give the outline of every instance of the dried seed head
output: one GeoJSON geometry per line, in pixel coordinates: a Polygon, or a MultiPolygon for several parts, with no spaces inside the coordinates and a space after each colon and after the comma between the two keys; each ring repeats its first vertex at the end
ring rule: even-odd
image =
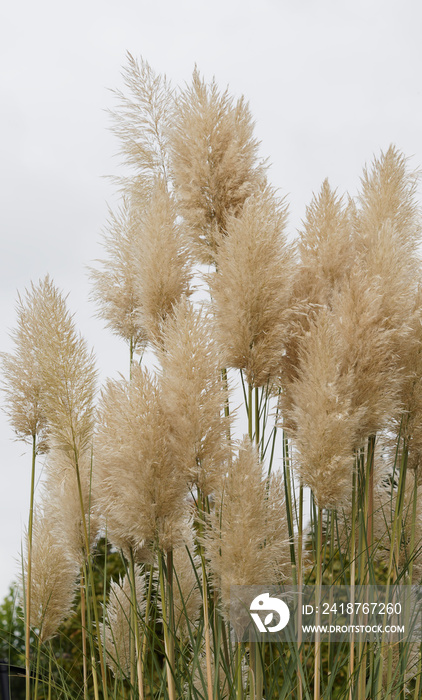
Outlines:
{"type": "Polygon", "coordinates": [[[328,304],[333,292],[340,284],[351,268],[354,261],[352,233],[349,208],[345,208],[342,200],[330,187],[328,180],[325,180],[318,196],[314,196],[312,201],[306,210],[306,216],[298,243],[298,250],[300,257],[300,262],[294,282],[295,290],[298,300],[304,300],[312,304],[328,304]]]}
{"type": "Polygon", "coordinates": [[[293,416],[294,404],[294,382],[298,379],[300,349],[304,336],[309,329],[311,321],[321,308],[330,305],[333,294],[338,291],[349,274],[354,262],[353,239],[355,208],[352,201],[345,207],[342,199],[331,189],[326,179],[319,194],[313,198],[307,209],[298,244],[299,263],[292,267],[293,280],[291,286],[291,295],[288,305],[291,309],[284,335],[285,352],[280,363],[280,378],[282,389],[280,400],[285,429],[292,431],[295,427],[293,416]]]}
{"type": "Polygon", "coordinates": [[[325,508],[336,507],[349,498],[351,493],[353,460],[353,452],[357,442],[362,410],[354,406],[354,374],[350,371],[342,371],[343,343],[329,311],[323,310],[316,317],[303,341],[300,357],[298,377],[292,384],[292,393],[294,398],[293,419],[296,428],[294,432],[294,443],[297,454],[296,467],[302,482],[312,488],[314,495],[319,506],[325,508]]]}
{"type": "Polygon", "coordinates": [[[294,261],[293,249],[286,241],[285,230],[287,211],[286,205],[275,197],[274,192],[268,187],[247,200],[238,218],[232,216],[227,219],[226,234],[220,245],[216,257],[217,272],[208,276],[213,302],[217,338],[222,348],[223,360],[228,366],[245,370],[248,383],[255,387],[264,385],[278,371],[283,353],[292,278],[291,272],[294,261]]]}
{"type": "Polygon", "coordinates": [[[208,317],[186,300],[182,300],[163,328],[163,346],[159,355],[162,367],[161,380],[164,413],[166,417],[170,444],[178,468],[188,481],[197,485],[206,495],[214,491],[220,483],[230,457],[230,448],[227,435],[231,419],[224,417],[224,406],[227,399],[227,392],[221,376],[221,359],[212,336],[212,328],[208,317]]]}
{"type": "Polygon", "coordinates": [[[176,195],[181,211],[196,245],[199,259],[206,263],[213,261],[217,249],[226,230],[227,216],[239,214],[247,197],[251,195],[264,180],[264,167],[257,162],[258,143],[253,136],[253,123],[247,103],[242,98],[235,102],[228,92],[220,93],[214,80],[208,86],[195,68],[191,85],[176,99],[175,122],[170,134],[172,174],[174,178],[176,195]]]}
{"type": "Polygon", "coordinates": [[[380,297],[382,306],[380,313],[384,325],[394,331],[392,352],[400,355],[405,352],[408,340],[408,324],[414,310],[414,302],[420,275],[420,255],[418,251],[421,227],[421,214],[415,199],[417,180],[417,175],[409,171],[405,157],[391,145],[386,154],[382,153],[379,159],[374,159],[371,170],[364,170],[356,227],[356,238],[357,266],[361,267],[366,279],[367,286],[376,290],[380,297]]]}
{"type": "Polygon", "coordinates": [[[156,380],[145,370],[133,365],[131,381],[109,381],[102,394],[95,448],[94,479],[94,492],[96,509],[106,519],[108,538],[117,546],[123,548],[126,552],[158,544],[165,552],[180,542],[182,522],[185,517],[187,484],[176,465],[169,447],[167,436],[168,427],[163,413],[159,387],[156,380]]]}
{"type": "Polygon", "coordinates": [[[362,441],[387,426],[398,407],[398,395],[402,379],[396,352],[397,329],[391,328],[383,312],[383,299],[376,287],[369,285],[364,272],[358,268],[351,276],[333,302],[333,320],[342,339],[343,353],[341,369],[343,373],[352,372],[354,376],[353,382],[354,388],[352,403],[354,410],[362,410],[358,432],[362,441]]]}
{"type": "Polygon", "coordinates": [[[91,270],[90,274],[94,285],[93,296],[98,305],[99,310],[98,315],[105,320],[107,325],[114,333],[128,342],[133,353],[141,352],[145,345],[147,337],[146,330],[140,323],[138,312],[141,302],[139,297],[137,284],[139,237],[138,210],[129,197],[125,199],[119,212],[115,215],[110,212],[110,217],[107,233],[104,237],[104,247],[107,253],[107,260],[100,260],[103,270],[91,270]]]}
{"type": "MultiPolygon", "coordinates": [[[[133,594],[130,580],[127,575],[119,582],[111,581],[109,599],[105,611],[105,624],[101,625],[105,640],[106,660],[114,675],[123,674],[129,677],[131,665],[131,647],[134,643],[134,637],[135,633],[133,621],[133,594]]],[[[141,619],[145,617],[146,604],[145,595],[145,578],[135,567],[135,584],[136,618],[140,633],[142,633],[141,619]]]]}
{"type": "MultiPolygon", "coordinates": [[[[41,642],[45,642],[56,634],[61,623],[71,614],[76,590],[79,571],[79,564],[69,556],[69,553],[62,540],[56,539],[48,513],[42,506],[34,511],[32,548],[31,553],[31,611],[30,624],[38,629],[41,642]]],[[[25,557],[24,567],[26,580],[28,570],[27,557],[25,557]]],[[[28,540],[26,544],[28,550],[28,540]]]]}
{"type": "MultiPolygon", "coordinates": [[[[43,499],[45,512],[48,517],[49,525],[56,541],[60,541],[63,547],[72,559],[82,565],[86,559],[86,545],[77,477],[75,470],[74,460],[62,450],[53,447],[49,452],[45,466],[46,478],[43,484],[43,499]]],[[[99,533],[99,518],[93,506],[93,498],[91,486],[92,474],[91,475],[92,462],[90,454],[84,453],[78,462],[80,485],[89,542],[91,552],[99,533]]]]}
{"type": "Polygon", "coordinates": [[[382,225],[388,221],[399,230],[403,241],[408,247],[408,253],[414,251],[418,243],[420,221],[418,207],[415,199],[418,179],[418,173],[409,171],[407,164],[407,158],[391,144],[386,153],[382,152],[380,158],[374,158],[371,169],[365,168],[361,181],[362,189],[359,198],[360,209],[359,214],[360,238],[369,251],[372,246],[382,225]]]}
{"type": "Polygon", "coordinates": [[[288,536],[279,480],[274,482],[274,493],[269,498],[266,480],[263,476],[262,466],[258,459],[256,449],[246,437],[240,445],[238,456],[232,465],[225,481],[218,507],[210,516],[205,541],[206,555],[209,559],[211,570],[221,591],[223,610],[227,615],[230,605],[230,587],[234,585],[274,584],[289,572],[288,536]]]}
{"type": "Polygon", "coordinates": [[[36,290],[39,319],[38,330],[39,338],[36,348],[39,355],[38,360],[44,387],[43,407],[48,421],[51,438],[55,445],[74,458],[76,467],[77,461],[85,452],[91,452],[94,426],[94,396],[96,388],[96,373],[94,355],[88,351],[85,341],[76,331],[72,316],[66,306],[66,300],[47,277],[36,290]]]}
{"type": "Polygon", "coordinates": [[[190,271],[190,259],[187,249],[186,237],[182,227],[177,221],[175,205],[172,198],[167,191],[163,181],[156,181],[148,200],[138,197],[134,191],[132,197],[134,204],[137,208],[138,239],[134,255],[136,261],[135,268],[135,289],[138,302],[137,315],[139,326],[146,329],[149,339],[157,344],[160,344],[162,324],[183,295],[189,295],[190,271]]]}
{"type": "MultiPolygon", "coordinates": [[[[37,348],[39,337],[40,310],[38,305],[40,289],[32,285],[30,290],[26,292],[24,298],[18,296],[17,311],[17,327],[12,333],[15,350],[12,354],[1,353],[1,360],[3,377],[2,388],[5,394],[5,405],[9,420],[18,438],[30,444],[36,439],[37,452],[41,453],[47,450],[48,436],[47,421],[43,404],[44,387],[40,364],[40,357],[37,348]]],[[[41,290],[49,283],[47,277],[40,285],[41,290]]]]}
{"type": "Polygon", "coordinates": [[[111,114],[113,121],[113,131],[118,137],[121,143],[121,152],[126,163],[135,168],[138,186],[146,192],[152,186],[157,177],[166,180],[168,175],[168,134],[173,122],[173,96],[171,87],[165,76],[156,75],[147,62],[142,59],[139,62],[128,53],[128,64],[123,73],[124,82],[128,95],[118,90],[114,91],[119,103],[116,109],[111,114]]]}

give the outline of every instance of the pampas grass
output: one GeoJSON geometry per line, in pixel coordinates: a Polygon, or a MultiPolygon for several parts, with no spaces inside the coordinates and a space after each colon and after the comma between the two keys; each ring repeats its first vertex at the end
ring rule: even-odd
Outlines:
{"type": "MultiPolygon", "coordinates": [[[[242,620],[229,617],[232,586],[308,585],[347,584],[353,597],[358,584],[385,584],[390,591],[398,584],[421,581],[420,442],[421,318],[420,209],[416,199],[417,179],[404,156],[393,145],[365,168],[358,197],[341,196],[325,180],[307,208],[297,241],[288,242],[287,202],[268,184],[248,104],[194,72],[191,84],[174,92],[166,79],[129,55],[112,122],[129,174],[118,179],[123,203],[110,218],[104,242],[106,256],[91,274],[98,313],[112,332],[129,345],[129,378],[108,379],[97,398],[95,358],[78,332],[64,296],[47,276],[18,299],[14,352],[2,356],[6,410],[16,436],[32,446],[32,488],[24,571],[27,697],[40,695],[38,680],[32,693],[30,676],[44,665],[40,645],[60,631],[60,621],[73,613],[74,588],[79,578],[84,700],[93,692],[95,699],[191,698],[196,700],[329,699],[399,698],[420,696],[422,661],[419,649],[401,640],[398,655],[382,641],[368,643],[351,636],[343,646],[303,642],[300,624],[297,638],[269,644],[239,641],[235,634],[242,620]],[[125,576],[110,582],[107,567],[100,588],[94,572],[97,542],[102,535],[120,557],[125,576]],[[36,456],[46,454],[42,487],[35,493],[36,456]],[[37,658],[31,650],[31,628],[39,637],[37,658]],[[193,282],[201,274],[201,294],[193,282]],[[146,367],[144,348],[152,359],[146,367]]],[[[63,678],[53,685],[53,661],[61,674],[61,660],[49,657],[49,696],[69,694],[63,678]]]]}
{"type": "Polygon", "coordinates": [[[135,553],[144,549],[157,546],[167,551],[180,542],[188,489],[187,474],[177,469],[167,437],[167,424],[161,403],[160,388],[156,380],[147,370],[135,366],[130,383],[125,380],[108,382],[101,399],[95,447],[96,462],[93,486],[97,511],[104,516],[110,541],[128,553],[131,549],[135,553]]]}
{"type": "Polygon", "coordinates": [[[236,101],[232,98],[227,90],[221,93],[214,79],[208,86],[195,68],[190,85],[176,97],[174,128],[170,129],[171,170],[174,181],[177,201],[181,212],[186,222],[199,259],[206,263],[214,260],[216,252],[227,229],[227,219],[229,215],[237,216],[241,211],[246,199],[263,184],[265,176],[265,169],[258,159],[258,143],[253,134],[253,123],[249,108],[243,97],[236,101]]]}

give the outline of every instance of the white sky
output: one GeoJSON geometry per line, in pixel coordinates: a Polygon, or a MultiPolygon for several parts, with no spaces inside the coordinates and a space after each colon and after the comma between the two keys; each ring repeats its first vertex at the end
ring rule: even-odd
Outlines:
{"type": "MultiPolygon", "coordinates": [[[[100,233],[107,215],[106,202],[116,203],[111,183],[102,176],[116,173],[118,144],[107,130],[109,122],[105,110],[114,104],[109,88],[121,87],[120,71],[128,49],[136,57],[143,56],[157,72],[165,72],[174,85],[189,81],[195,62],[207,79],[215,75],[221,88],[229,84],[232,94],[247,96],[256,121],[256,134],[262,142],[262,155],[270,157],[272,183],[288,196],[291,209],[290,230],[294,232],[304,214],[305,207],[326,176],[341,190],[356,194],[363,165],[392,142],[410,157],[414,169],[422,165],[422,3],[418,0],[350,0],[214,0],[206,3],[200,0],[119,0],[74,0],[69,2],[17,0],[2,4],[0,11],[0,229],[1,243],[0,298],[0,351],[10,350],[8,331],[14,326],[16,293],[49,272],[59,287],[70,293],[69,303],[89,344],[95,347],[102,378],[126,369],[127,349],[103,329],[88,298],[89,288],[85,266],[101,256],[100,233]]],[[[23,525],[27,520],[31,455],[16,441],[4,416],[0,415],[0,600],[16,572],[23,525]]]]}

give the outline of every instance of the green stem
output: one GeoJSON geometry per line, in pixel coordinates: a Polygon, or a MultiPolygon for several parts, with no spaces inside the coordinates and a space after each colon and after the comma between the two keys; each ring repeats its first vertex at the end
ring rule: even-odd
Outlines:
{"type": "Polygon", "coordinates": [[[53,653],[51,641],[50,640],[49,649],[49,660],[48,681],[48,695],[47,700],[51,700],[52,688],[52,655],[53,653]]]}
{"type": "MultiPolygon", "coordinates": [[[[389,601],[389,592],[393,577],[394,557],[396,546],[396,540],[400,547],[401,531],[401,524],[406,480],[407,464],[407,446],[404,445],[400,468],[398,489],[397,494],[391,535],[390,550],[387,578],[386,591],[386,601],[389,601]]],[[[380,696],[381,692],[383,671],[383,662],[384,664],[383,654],[381,648],[380,663],[377,682],[376,697],[380,696]]],[[[391,675],[390,668],[387,668],[387,676],[391,675]]],[[[382,647],[385,647],[383,637],[382,642],[382,647]]]]}
{"type": "Polygon", "coordinates": [[[98,649],[100,660],[100,666],[102,679],[104,699],[107,700],[108,695],[107,690],[107,682],[102,642],[101,638],[97,599],[95,589],[95,583],[91,559],[89,536],[83,499],[78,457],[76,449],[74,449],[75,463],[78,490],[81,512],[82,525],[88,568],[88,573],[93,606],[95,625],[97,636],[98,649]]]}
{"type": "MultiPolygon", "coordinates": [[[[355,459],[352,480],[352,497],[351,520],[351,526],[350,543],[349,547],[350,553],[349,557],[350,565],[350,592],[352,607],[354,611],[355,586],[356,578],[356,530],[357,508],[357,463],[355,459]]],[[[352,630],[350,643],[349,666],[350,687],[349,694],[349,700],[352,700],[353,696],[354,682],[354,658],[355,654],[354,631],[352,630]]],[[[353,626],[353,618],[351,622],[353,626]]]]}
{"type": "Polygon", "coordinates": [[[248,388],[248,401],[247,405],[248,415],[248,432],[250,440],[252,441],[253,437],[253,419],[252,396],[252,387],[249,383],[248,388]]]}
{"type": "Polygon", "coordinates": [[[134,560],[132,549],[130,552],[130,564],[131,586],[132,604],[131,602],[132,617],[133,631],[135,644],[134,644],[136,660],[135,664],[134,664],[137,671],[137,677],[139,700],[144,700],[143,681],[141,651],[137,604],[136,589],[136,582],[134,560]]]}
{"type": "Polygon", "coordinates": [[[37,648],[36,670],[35,678],[34,699],[35,700],[37,700],[38,694],[39,672],[40,665],[41,645],[41,641],[40,637],[38,637],[37,648]]]}
{"type": "Polygon", "coordinates": [[[146,603],[145,617],[143,642],[142,647],[141,661],[142,665],[142,673],[144,668],[146,654],[146,650],[149,621],[151,602],[153,581],[154,567],[151,563],[150,570],[148,589],[146,603]]]}
{"type": "MultiPolygon", "coordinates": [[[[211,643],[210,636],[209,613],[208,587],[204,548],[201,543],[200,548],[202,575],[202,594],[203,602],[204,630],[206,661],[207,689],[208,700],[213,700],[212,668],[211,659],[211,643]]],[[[201,542],[204,534],[205,512],[205,506],[201,491],[198,494],[199,518],[199,533],[201,542]]]]}
{"type": "Polygon", "coordinates": [[[298,597],[298,612],[299,616],[298,623],[298,646],[299,650],[297,676],[298,674],[298,682],[299,700],[302,700],[303,696],[303,687],[301,669],[303,656],[302,643],[302,596],[303,574],[302,568],[303,554],[303,486],[300,482],[299,493],[299,509],[298,532],[298,597]]]}
{"type": "MultiPolygon", "coordinates": [[[[318,506],[317,531],[316,556],[316,591],[317,599],[316,601],[317,617],[316,625],[320,624],[320,607],[321,592],[322,570],[321,554],[322,542],[322,509],[318,506]]],[[[314,671],[314,700],[320,700],[320,675],[321,653],[321,645],[319,631],[316,635],[315,648],[314,671]]]]}
{"type": "Polygon", "coordinates": [[[31,476],[30,499],[30,504],[28,526],[28,542],[27,565],[26,599],[25,602],[25,655],[26,677],[26,700],[30,700],[30,628],[31,606],[31,588],[32,566],[32,551],[33,529],[34,500],[35,490],[35,473],[37,449],[36,446],[36,434],[32,435],[32,453],[31,476]]]}
{"type": "Polygon", "coordinates": [[[163,623],[165,647],[166,660],[167,682],[169,700],[176,700],[176,694],[174,674],[174,661],[171,654],[170,633],[169,626],[167,596],[164,575],[164,569],[163,554],[160,550],[158,555],[159,571],[159,579],[161,594],[163,619],[163,623]]]}
{"type": "Polygon", "coordinates": [[[243,700],[243,690],[242,667],[242,645],[239,641],[236,648],[236,667],[237,689],[237,693],[236,700],[243,700]]]}
{"type": "Polygon", "coordinates": [[[290,462],[289,453],[288,440],[283,431],[283,461],[284,479],[286,502],[286,510],[289,538],[293,585],[297,586],[296,560],[294,546],[293,506],[292,503],[293,499],[292,494],[292,488],[290,462]]]}
{"type": "Polygon", "coordinates": [[[88,695],[87,666],[87,651],[86,628],[86,607],[85,584],[84,574],[82,571],[80,579],[81,610],[81,625],[82,643],[83,665],[83,678],[84,696],[84,700],[89,700],[88,695]]]}
{"type": "MultiPolygon", "coordinates": [[[[263,678],[262,655],[262,645],[260,642],[252,643],[250,645],[250,654],[253,650],[252,658],[253,663],[251,665],[254,671],[255,698],[261,700],[263,692],[263,678]]],[[[259,389],[256,386],[255,391],[255,443],[259,453],[260,431],[259,389]]]]}

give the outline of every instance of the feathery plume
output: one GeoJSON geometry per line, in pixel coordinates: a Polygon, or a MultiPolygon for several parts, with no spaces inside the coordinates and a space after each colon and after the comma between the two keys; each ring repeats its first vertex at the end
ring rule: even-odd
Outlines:
{"type": "Polygon", "coordinates": [[[359,196],[360,211],[359,213],[360,235],[369,250],[376,238],[378,229],[389,220],[401,233],[402,239],[409,247],[409,252],[416,248],[418,241],[418,221],[419,215],[418,206],[415,200],[418,178],[418,173],[409,171],[406,158],[395,146],[391,145],[385,153],[381,152],[380,158],[374,158],[371,169],[365,167],[361,180],[362,190],[359,196]]]}
{"type": "Polygon", "coordinates": [[[37,349],[39,341],[39,327],[38,290],[32,283],[31,289],[26,291],[24,299],[18,296],[17,311],[17,327],[11,334],[15,349],[14,354],[2,353],[1,358],[3,377],[2,388],[5,394],[5,405],[9,420],[18,438],[30,444],[35,437],[37,453],[42,453],[47,450],[48,436],[48,428],[43,403],[44,386],[37,349]]]}
{"type": "Polygon", "coordinates": [[[359,197],[360,208],[357,216],[356,248],[359,264],[365,272],[367,284],[376,288],[382,300],[383,323],[396,331],[395,348],[400,354],[407,342],[408,322],[414,309],[414,301],[420,276],[420,255],[418,251],[421,228],[420,210],[415,201],[417,174],[409,172],[405,157],[392,146],[379,159],[374,159],[371,171],[365,168],[362,180],[362,191],[359,197]]]}
{"type": "Polygon", "coordinates": [[[274,376],[279,368],[284,349],[283,343],[287,321],[287,310],[289,306],[294,255],[292,246],[287,244],[285,233],[287,208],[283,201],[276,198],[274,192],[268,187],[246,200],[242,211],[237,218],[233,216],[227,217],[226,234],[220,245],[216,257],[217,273],[208,275],[213,302],[216,332],[223,354],[223,362],[229,366],[245,370],[248,383],[256,387],[263,385],[274,376]]]}
{"type": "Polygon", "coordinates": [[[176,467],[167,441],[167,423],[164,416],[158,383],[147,371],[134,365],[131,381],[108,381],[102,393],[95,447],[94,488],[95,503],[99,513],[105,517],[109,540],[127,553],[156,545],[166,551],[180,542],[182,522],[185,516],[187,487],[186,481],[176,467]]]}
{"type": "Polygon", "coordinates": [[[343,348],[342,339],[328,310],[323,310],[317,315],[303,341],[300,354],[298,377],[293,383],[291,390],[294,397],[293,420],[296,427],[294,434],[294,443],[297,454],[296,467],[302,482],[312,489],[318,505],[323,508],[337,507],[350,496],[352,483],[353,451],[356,445],[362,411],[355,407],[353,401],[355,376],[352,371],[342,371],[343,348]]]}
{"type": "MultiPolygon", "coordinates": [[[[43,495],[44,509],[48,517],[50,529],[55,538],[68,553],[71,558],[82,566],[86,559],[86,544],[84,534],[80,497],[75,470],[74,460],[62,450],[53,447],[48,455],[45,467],[46,478],[43,484],[43,495]]],[[[93,500],[91,490],[91,474],[92,462],[90,453],[84,453],[78,463],[84,514],[87,526],[90,548],[90,552],[99,533],[99,520],[93,505],[93,500]]]]}
{"type": "Polygon", "coordinates": [[[37,318],[37,342],[34,346],[44,388],[42,405],[49,427],[52,442],[69,454],[74,454],[76,461],[81,453],[91,449],[94,421],[94,399],[96,376],[93,354],[88,352],[85,341],[76,331],[72,317],[67,308],[65,300],[48,276],[33,288],[34,311],[37,318]]]}
{"type": "Polygon", "coordinates": [[[176,211],[173,199],[166,190],[163,181],[157,180],[147,201],[133,192],[132,198],[137,211],[138,238],[135,253],[135,289],[138,302],[137,317],[140,327],[145,328],[150,340],[159,343],[163,323],[181,297],[189,294],[190,272],[190,259],[187,248],[186,237],[182,227],[177,221],[176,211]]]}
{"type": "Polygon", "coordinates": [[[299,257],[297,264],[292,267],[292,273],[289,321],[284,331],[284,346],[285,350],[280,362],[280,382],[283,390],[280,399],[284,428],[291,431],[295,428],[293,417],[294,395],[294,382],[298,379],[300,347],[315,315],[324,306],[330,307],[333,293],[340,288],[350,271],[354,262],[353,247],[353,232],[354,206],[351,200],[345,208],[342,200],[330,187],[327,178],[323,183],[319,194],[314,196],[306,211],[297,246],[299,257]]]}
{"type": "MultiPolygon", "coordinates": [[[[347,225],[351,227],[351,248],[356,263],[351,267],[347,259],[345,273],[333,278],[322,295],[320,290],[314,297],[316,311],[324,303],[332,312],[332,321],[342,339],[343,349],[338,358],[341,375],[353,374],[352,410],[355,415],[361,412],[358,436],[361,441],[385,427],[400,410],[399,398],[401,384],[404,378],[402,367],[408,341],[420,264],[416,249],[417,236],[420,229],[419,214],[414,201],[415,187],[415,176],[407,171],[405,159],[395,149],[391,148],[376,161],[371,172],[365,171],[359,209],[348,208],[349,225],[346,218],[344,231],[340,221],[337,228],[342,251],[347,243],[347,225]]],[[[294,392],[300,372],[301,345],[308,321],[304,308],[300,310],[290,331],[286,355],[282,364],[283,402],[287,428],[295,431],[295,401],[294,392]]],[[[308,215],[307,233],[311,232],[308,215]]]]}
{"type": "Polygon", "coordinates": [[[281,484],[277,479],[272,483],[269,490],[274,489],[272,496],[267,496],[267,482],[263,475],[262,465],[259,461],[255,447],[246,436],[240,445],[237,459],[233,462],[224,483],[218,508],[210,515],[205,540],[205,549],[216,584],[220,589],[224,614],[227,614],[230,606],[230,587],[234,585],[246,585],[273,584],[287,575],[289,558],[287,526],[282,494],[281,484]]]}
{"type": "Polygon", "coordinates": [[[294,297],[299,301],[305,301],[309,304],[323,305],[329,303],[332,294],[352,268],[354,260],[351,217],[352,211],[352,205],[344,207],[342,198],[338,196],[330,187],[328,179],[325,179],[318,196],[314,196],[310,204],[306,209],[306,215],[302,229],[299,233],[298,250],[301,263],[297,266],[294,282],[294,297]]]}
{"type": "MultiPolygon", "coordinates": [[[[39,630],[40,641],[45,642],[56,634],[61,623],[71,614],[78,581],[79,569],[78,563],[70,557],[67,550],[62,541],[55,538],[45,506],[43,502],[34,513],[32,550],[31,557],[31,603],[30,624],[39,630]]],[[[27,558],[24,564],[25,576],[27,576],[27,558]]]]}
{"type": "MultiPolygon", "coordinates": [[[[132,592],[129,578],[126,574],[119,582],[111,581],[109,599],[105,612],[105,622],[102,626],[102,633],[105,638],[105,646],[107,663],[115,676],[121,673],[128,677],[130,673],[131,663],[130,647],[134,642],[134,636],[132,610],[132,592]]],[[[145,577],[141,575],[139,569],[135,567],[135,592],[137,609],[136,614],[136,620],[139,627],[139,632],[143,633],[140,619],[145,616],[146,605],[145,594],[145,577]]]]}
{"type": "Polygon", "coordinates": [[[112,131],[117,135],[121,143],[121,152],[126,162],[136,170],[137,187],[147,192],[158,177],[167,182],[169,168],[168,161],[168,134],[173,122],[173,95],[171,87],[165,76],[157,75],[145,60],[138,61],[128,53],[128,65],[123,71],[125,88],[129,91],[128,96],[118,90],[113,91],[119,101],[117,108],[111,112],[113,123],[112,131]]]}
{"type": "Polygon", "coordinates": [[[138,210],[134,205],[131,197],[127,197],[123,202],[120,211],[115,215],[110,212],[110,219],[107,232],[104,237],[104,247],[107,253],[107,259],[99,261],[104,269],[98,270],[90,269],[90,275],[94,285],[92,295],[99,308],[98,315],[104,320],[113,333],[122,338],[129,343],[131,355],[142,352],[147,340],[147,332],[139,322],[138,310],[141,305],[141,300],[138,293],[137,275],[139,239],[138,210]]]}
{"type": "Polygon", "coordinates": [[[163,328],[163,346],[159,354],[162,369],[160,378],[163,398],[163,410],[167,421],[171,448],[179,469],[188,481],[197,485],[205,495],[212,493],[221,481],[222,476],[227,467],[230,451],[227,434],[231,419],[224,417],[224,409],[227,393],[221,377],[221,359],[211,333],[210,318],[183,298],[163,328]]]}
{"type": "Polygon", "coordinates": [[[208,86],[195,68],[192,83],[176,100],[174,125],[170,133],[171,165],[177,200],[197,249],[199,259],[206,263],[213,261],[217,249],[226,231],[227,216],[239,214],[247,197],[251,195],[264,180],[264,166],[257,161],[258,143],[253,136],[253,124],[249,108],[243,97],[235,102],[227,91],[221,94],[214,79],[208,86]]]}

